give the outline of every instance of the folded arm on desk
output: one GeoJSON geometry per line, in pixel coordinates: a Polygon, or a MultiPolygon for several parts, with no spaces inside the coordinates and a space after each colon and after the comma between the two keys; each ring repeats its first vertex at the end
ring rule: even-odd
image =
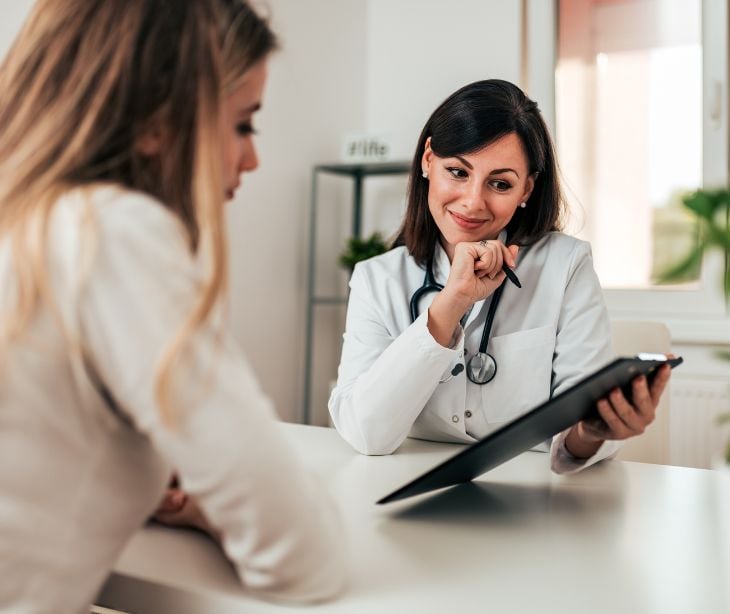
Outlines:
{"type": "Polygon", "coordinates": [[[97,210],[99,238],[96,258],[81,295],[79,311],[87,357],[109,391],[137,428],[149,438],[158,454],[177,470],[182,488],[195,497],[211,525],[221,533],[223,549],[234,564],[244,585],[261,596],[280,600],[313,601],[329,598],[340,592],[344,581],[343,542],[340,521],[329,497],[304,469],[276,426],[273,409],[259,387],[249,365],[233,341],[231,331],[208,322],[194,334],[176,369],[171,397],[175,400],[174,425],[163,423],[154,393],[159,358],[180,330],[198,298],[201,285],[200,271],[173,216],[154,201],[140,195],[97,210]]]}

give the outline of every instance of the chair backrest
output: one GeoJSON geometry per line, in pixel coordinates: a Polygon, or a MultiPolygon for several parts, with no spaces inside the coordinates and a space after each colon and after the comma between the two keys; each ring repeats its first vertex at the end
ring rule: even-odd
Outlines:
{"type": "MultiPolygon", "coordinates": [[[[671,351],[671,340],[668,328],[662,322],[631,320],[613,320],[612,325],[612,340],[615,353],[619,356],[632,356],[642,352],[661,353],[665,354],[671,351]]],[[[667,464],[669,457],[669,390],[665,390],[659,403],[655,421],[641,436],[632,438],[626,442],[618,455],[618,459],[661,464],[667,464]]]]}

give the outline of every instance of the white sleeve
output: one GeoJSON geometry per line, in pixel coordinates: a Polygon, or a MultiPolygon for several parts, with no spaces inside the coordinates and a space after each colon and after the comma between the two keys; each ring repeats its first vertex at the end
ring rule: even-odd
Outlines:
{"type": "Polygon", "coordinates": [[[443,373],[453,361],[463,345],[463,331],[455,337],[452,348],[445,348],[433,339],[427,326],[428,311],[423,312],[413,323],[397,336],[388,330],[380,313],[382,309],[388,309],[388,305],[380,305],[360,267],[356,266],[351,279],[343,346],[336,387],[333,391],[329,403],[329,409],[335,426],[344,439],[360,453],[376,455],[389,454],[396,450],[407,436],[413,424],[433,393],[443,373]]]}
{"type": "MultiPolygon", "coordinates": [[[[574,253],[573,271],[566,286],[558,326],[553,364],[552,397],[569,388],[578,381],[609,362],[613,356],[610,323],[600,283],[594,269],[589,243],[579,243],[574,253]]],[[[592,457],[585,459],[577,459],[570,454],[565,446],[566,430],[552,439],[551,458],[552,469],[558,473],[573,473],[616,454],[621,446],[620,442],[606,441],[592,457]]]]}
{"type": "Polygon", "coordinates": [[[175,219],[155,201],[139,195],[125,197],[97,207],[98,244],[93,265],[81,295],[79,313],[85,350],[112,396],[156,449],[178,472],[183,488],[197,498],[210,523],[222,532],[223,547],[247,589],[275,599],[306,601],[326,599],[340,591],[344,580],[343,539],[339,518],[328,495],[304,470],[276,426],[272,407],[258,386],[252,370],[232,340],[230,331],[206,324],[195,336],[186,359],[180,366],[175,393],[175,427],[163,425],[155,399],[156,371],[160,356],[188,317],[199,293],[200,281],[198,270],[175,219]]]}

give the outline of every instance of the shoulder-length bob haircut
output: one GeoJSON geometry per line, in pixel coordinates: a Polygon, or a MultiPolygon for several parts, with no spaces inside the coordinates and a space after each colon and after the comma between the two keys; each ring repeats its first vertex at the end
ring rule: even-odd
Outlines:
{"type": "Polygon", "coordinates": [[[15,312],[3,315],[1,337],[22,334],[40,300],[50,301],[44,238],[52,207],[61,193],[80,186],[109,183],[146,193],[156,198],[180,219],[187,232],[191,252],[208,251],[209,272],[188,322],[160,362],[158,382],[158,401],[164,411],[173,364],[194,331],[205,321],[226,287],[227,274],[219,116],[222,97],[237,87],[248,71],[278,46],[267,22],[244,0],[38,0],[23,28],[0,67],[0,237],[12,243],[19,298],[15,312]],[[162,137],[163,145],[159,154],[150,157],[141,152],[137,142],[152,129],[162,137]]]}
{"type": "Polygon", "coordinates": [[[476,152],[504,136],[515,132],[520,138],[527,156],[530,173],[535,176],[535,184],[526,208],[518,208],[507,227],[510,244],[528,245],[538,240],[547,233],[562,228],[564,201],[561,193],[553,144],[546,125],[535,102],[530,99],[515,85],[504,80],[492,79],[475,82],[465,86],[448,97],[430,116],[420,135],[409,175],[406,213],[393,246],[404,245],[419,264],[423,265],[430,259],[439,236],[439,231],[430,213],[428,203],[428,180],[422,176],[422,159],[427,139],[431,136],[431,147],[435,155],[444,158],[476,152]]]}

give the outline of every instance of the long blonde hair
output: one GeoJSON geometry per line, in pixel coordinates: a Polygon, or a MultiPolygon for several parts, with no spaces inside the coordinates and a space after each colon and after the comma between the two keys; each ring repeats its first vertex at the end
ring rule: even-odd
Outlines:
{"type": "Polygon", "coordinates": [[[227,256],[222,210],[224,194],[219,133],[219,109],[222,94],[238,82],[250,67],[267,56],[278,44],[267,23],[243,0],[39,0],[0,68],[0,237],[10,241],[18,281],[16,308],[3,315],[5,340],[22,335],[41,300],[52,305],[46,270],[45,240],[50,213],[59,195],[70,188],[106,182],[151,194],[179,217],[187,232],[192,253],[202,246],[209,251],[210,274],[184,327],[166,350],[157,370],[157,400],[166,419],[170,418],[169,393],[173,368],[191,335],[203,324],[227,286],[227,256]],[[154,125],[165,137],[165,154],[153,158],[143,156],[134,144],[154,125]]]}

